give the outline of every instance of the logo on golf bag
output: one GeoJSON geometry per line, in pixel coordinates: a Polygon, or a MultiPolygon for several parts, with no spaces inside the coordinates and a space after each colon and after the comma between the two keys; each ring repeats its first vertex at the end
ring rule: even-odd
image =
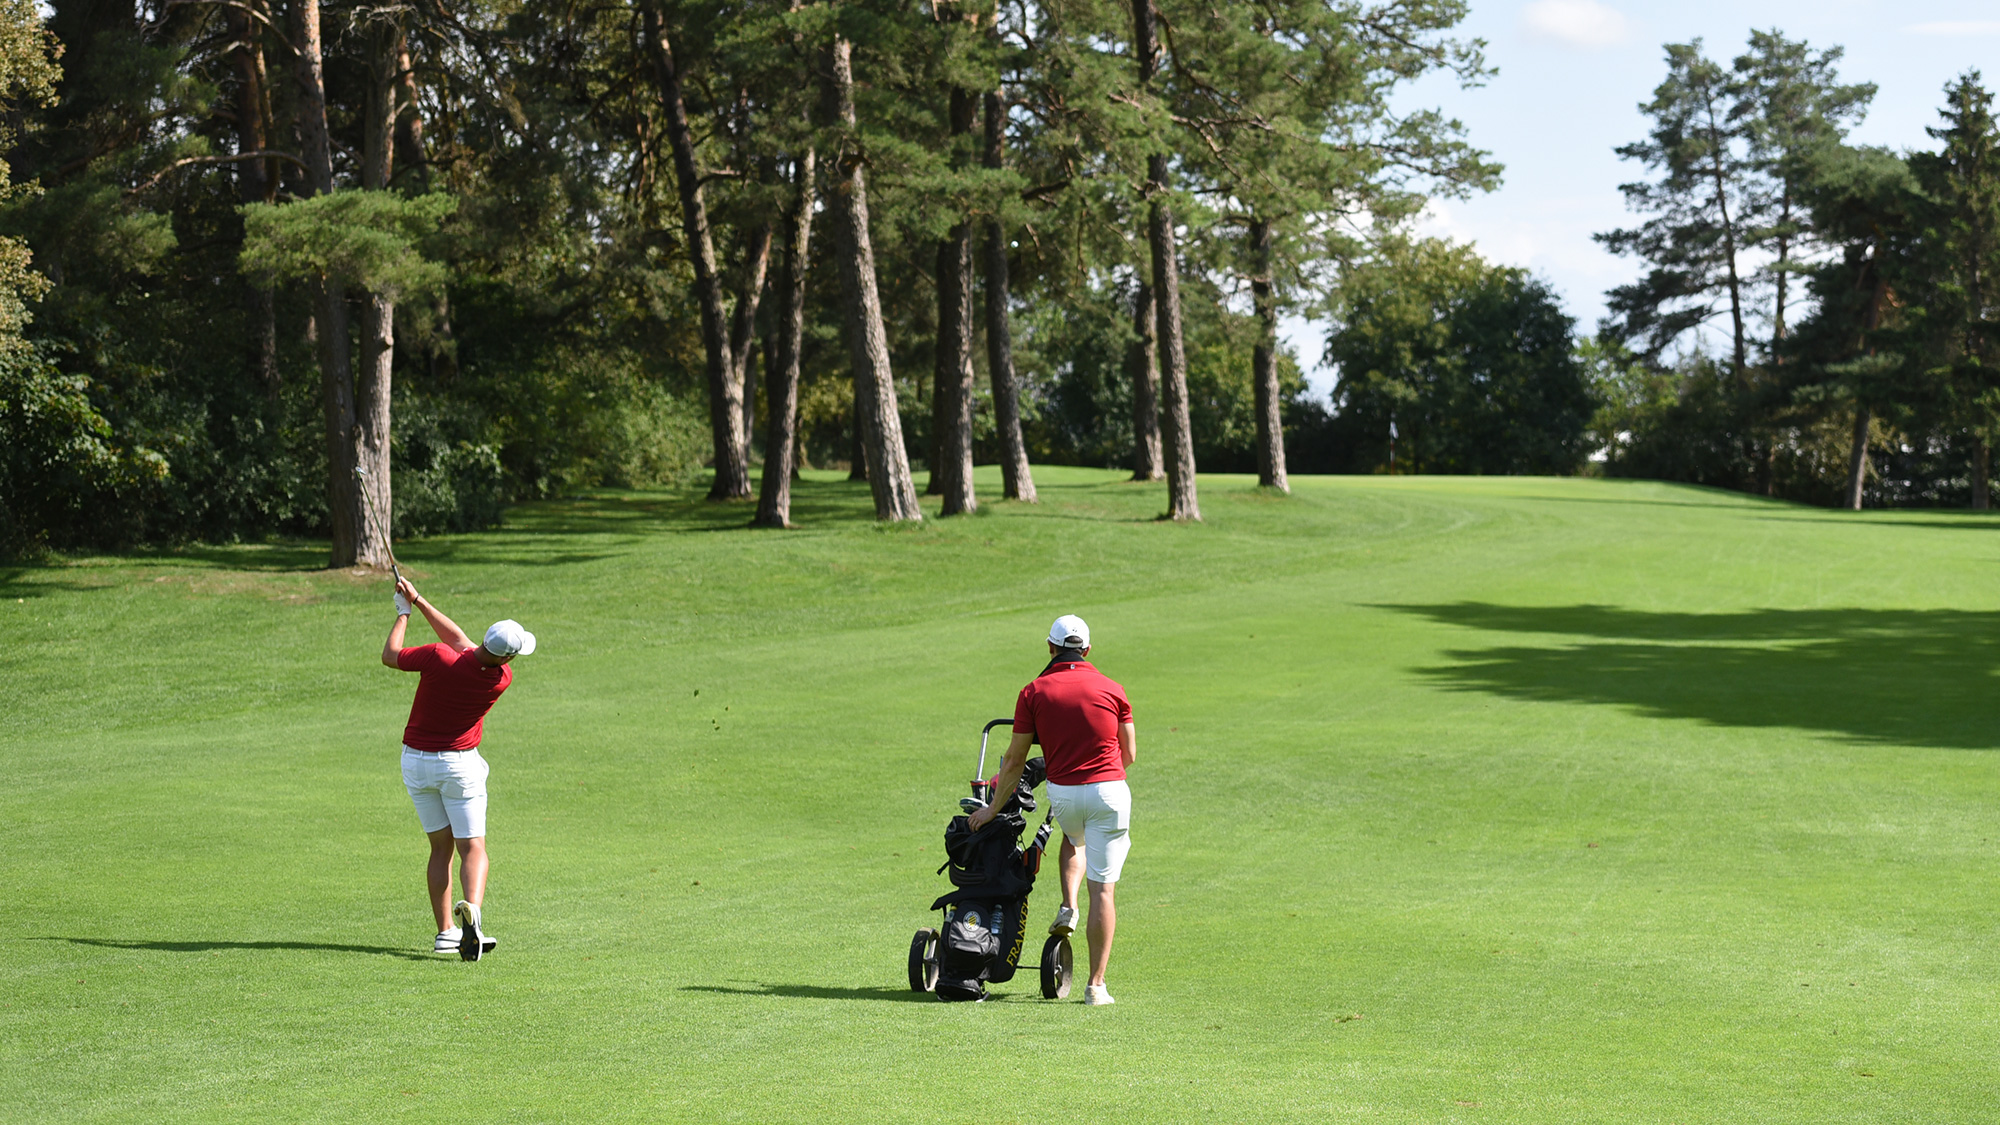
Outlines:
{"type": "Polygon", "coordinates": [[[989,904],[984,911],[967,906],[957,907],[950,911],[946,919],[940,953],[941,966],[949,976],[975,980],[986,979],[989,968],[999,955],[1001,938],[996,931],[1004,920],[1004,909],[989,904]]]}

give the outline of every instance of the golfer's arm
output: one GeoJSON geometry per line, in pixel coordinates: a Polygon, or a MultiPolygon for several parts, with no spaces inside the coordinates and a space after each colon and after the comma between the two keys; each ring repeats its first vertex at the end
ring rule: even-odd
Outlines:
{"type": "Polygon", "coordinates": [[[460,628],[426,599],[419,597],[414,605],[420,610],[440,640],[458,652],[468,651],[476,646],[460,628]]]}
{"type": "Polygon", "coordinates": [[[1130,722],[1120,723],[1118,734],[1122,765],[1127,768],[1132,766],[1136,758],[1136,737],[1134,724],[1130,722]]]}
{"type": "Polygon", "coordinates": [[[394,669],[399,667],[397,658],[404,641],[408,617],[399,613],[386,639],[381,658],[384,665],[394,669]]]}

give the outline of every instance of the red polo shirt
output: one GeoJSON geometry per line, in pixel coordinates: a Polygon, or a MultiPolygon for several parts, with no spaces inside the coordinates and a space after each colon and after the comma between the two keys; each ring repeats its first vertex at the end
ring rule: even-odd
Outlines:
{"type": "Polygon", "coordinates": [[[1119,725],[1132,721],[1132,712],[1121,685],[1104,676],[1087,661],[1056,663],[1022,689],[1017,700],[1013,732],[1034,734],[1043,747],[1050,782],[1071,786],[1126,778],[1118,737],[1119,725]]]}
{"type": "Polygon", "coordinates": [[[421,673],[403,740],[405,745],[417,750],[452,751],[476,749],[480,743],[484,716],[512,682],[510,666],[490,667],[478,661],[475,648],[458,653],[443,642],[398,650],[397,668],[421,673]]]}

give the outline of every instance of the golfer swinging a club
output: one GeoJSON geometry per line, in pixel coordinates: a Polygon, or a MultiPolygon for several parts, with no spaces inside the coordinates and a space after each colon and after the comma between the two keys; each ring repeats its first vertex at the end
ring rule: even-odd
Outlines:
{"type": "Polygon", "coordinates": [[[497,943],[482,931],[481,904],[489,868],[485,845],[488,765],[478,751],[485,715],[512,683],[511,659],[535,651],[536,638],[510,618],[488,628],[481,644],[475,644],[452,620],[426,601],[407,579],[398,579],[395,596],[397,616],[381,653],[385,666],[421,674],[403,739],[403,778],[431,847],[426,880],[438,931],[433,947],[437,953],[456,949],[464,960],[477,961],[497,943]],[[402,647],[411,608],[420,609],[440,642],[411,648],[402,647]],[[455,850],[460,859],[463,898],[451,906],[451,861],[455,850]]]}
{"type": "MultiPolygon", "coordinates": [[[[1041,742],[1047,767],[1047,790],[1051,808],[1064,836],[1059,863],[1063,901],[1049,932],[1066,935],[1075,929],[1077,897],[1087,870],[1090,896],[1087,927],[1089,970],[1084,1002],[1092,1006],[1115,1003],[1104,982],[1115,929],[1114,889],[1129,849],[1130,792],[1125,773],[1135,760],[1135,729],[1124,689],[1085,660],[1091,648],[1089,628],[1081,618],[1067,614],[1054,621],[1047,638],[1051,661],[1018,695],[1010,745],[992,793],[1012,793],[1027,761],[1030,745],[1041,742]]],[[[970,813],[968,826],[976,832],[995,817],[998,802],[970,813]]]]}

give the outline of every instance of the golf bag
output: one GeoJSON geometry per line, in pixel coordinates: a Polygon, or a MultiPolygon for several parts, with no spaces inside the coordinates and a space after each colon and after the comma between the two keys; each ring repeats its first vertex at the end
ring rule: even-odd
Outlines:
{"type": "Polygon", "coordinates": [[[932,903],[932,909],[945,911],[945,921],[938,935],[936,995],[945,1000],[978,1000],[984,996],[984,984],[1010,981],[1019,964],[1027,928],[1027,904],[1052,827],[1045,819],[1028,848],[1019,845],[1028,823],[1023,813],[1036,810],[1032,789],[1046,777],[1043,759],[1030,759],[1013,795],[983,830],[972,832],[964,815],[953,817],[944,833],[947,861],[938,871],[948,874],[955,888],[932,903]]]}

